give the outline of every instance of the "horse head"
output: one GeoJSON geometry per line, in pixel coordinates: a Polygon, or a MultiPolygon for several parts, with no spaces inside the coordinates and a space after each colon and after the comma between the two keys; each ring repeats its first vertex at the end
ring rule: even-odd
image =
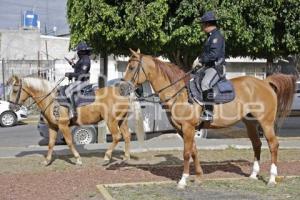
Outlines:
{"type": "Polygon", "coordinates": [[[141,84],[147,80],[147,68],[148,64],[143,54],[141,54],[139,49],[136,51],[129,49],[130,50],[132,54],[128,62],[125,73],[124,78],[125,81],[129,81],[135,85],[136,86],[140,84],[141,84]]]}
{"type": "Polygon", "coordinates": [[[9,95],[9,100],[14,103],[19,104],[23,104],[29,97],[30,96],[28,92],[26,92],[23,88],[23,84],[22,79],[15,75],[14,75],[8,79],[7,84],[7,85],[12,87],[11,88],[9,95]]]}
{"type": "Polygon", "coordinates": [[[174,64],[168,62],[164,62],[154,57],[149,55],[145,55],[141,54],[139,48],[136,53],[134,50],[130,49],[132,54],[128,62],[124,77],[124,81],[129,81],[136,86],[146,81],[149,81],[155,91],[167,86],[175,84],[174,88],[182,88],[182,84],[187,80],[180,81],[183,83],[174,84],[181,79],[188,78],[184,72],[184,71],[174,64]]]}

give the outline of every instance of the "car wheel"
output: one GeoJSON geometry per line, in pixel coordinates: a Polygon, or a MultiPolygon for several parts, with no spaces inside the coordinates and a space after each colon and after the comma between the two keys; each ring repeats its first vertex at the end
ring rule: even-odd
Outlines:
{"type": "Polygon", "coordinates": [[[3,112],[0,116],[0,122],[1,126],[5,127],[9,127],[14,126],[17,122],[17,118],[14,112],[10,111],[7,111],[3,112]]]}
{"type": "Polygon", "coordinates": [[[73,142],[76,144],[88,144],[95,143],[97,140],[97,133],[95,128],[93,127],[75,127],[72,131],[73,138],[73,142]]]}

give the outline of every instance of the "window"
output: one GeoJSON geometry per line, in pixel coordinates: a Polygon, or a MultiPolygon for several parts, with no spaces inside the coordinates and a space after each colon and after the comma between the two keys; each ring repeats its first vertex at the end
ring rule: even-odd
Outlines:
{"type": "Polygon", "coordinates": [[[118,75],[119,78],[123,77],[126,70],[127,64],[127,62],[125,61],[117,61],[117,70],[116,68],[118,75]]]}
{"type": "Polygon", "coordinates": [[[136,88],[135,92],[138,97],[143,97],[144,96],[143,91],[143,86],[141,85],[139,85],[137,89],[136,88]]]}

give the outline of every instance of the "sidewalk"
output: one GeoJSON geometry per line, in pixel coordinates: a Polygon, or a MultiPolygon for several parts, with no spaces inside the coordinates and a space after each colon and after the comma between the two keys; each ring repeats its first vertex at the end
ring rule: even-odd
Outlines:
{"type": "MultiPolygon", "coordinates": [[[[178,135],[174,134],[167,134],[145,141],[143,145],[141,145],[136,141],[131,142],[131,152],[159,151],[178,150],[183,150],[183,141],[178,135]]],[[[251,141],[247,138],[240,138],[238,139],[197,139],[197,145],[198,149],[215,150],[220,150],[229,148],[244,149],[252,149],[251,141]]],[[[15,157],[34,156],[38,155],[43,156],[47,153],[48,147],[46,146],[31,146],[27,147],[0,147],[0,158],[15,157]]],[[[106,151],[110,143],[104,144],[93,144],[76,146],[80,154],[95,153],[102,153],[106,151]]],[[[279,138],[280,149],[300,149],[300,138],[279,138]]],[[[55,155],[70,155],[71,153],[67,145],[55,145],[55,155]]],[[[124,142],[120,142],[116,148],[116,150],[120,150],[123,151],[124,147],[124,142]]],[[[268,148],[266,140],[262,139],[263,144],[262,148],[268,148]]]]}
{"type": "Polygon", "coordinates": [[[27,124],[37,124],[39,120],[40,116],[41,115],[34,114],[32,114],[28,116],[29,117],[21,121],[27,124]]]}

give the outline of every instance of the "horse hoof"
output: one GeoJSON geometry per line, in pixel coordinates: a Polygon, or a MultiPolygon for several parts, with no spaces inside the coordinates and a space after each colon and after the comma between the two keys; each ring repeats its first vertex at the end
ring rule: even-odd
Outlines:
{"type": "Polygon", "coordinates": [[[203,181],[201,178],[195,178],[194,180],[195,184],[200,185],[204,182],[203,181]]]}
{"type": "Polygon", "coordinates": [[[249,178],[253,180],[258,180],[258,179],[257,175],[250,175],[249,178]]]}
{"type": "Polygon", "coordinates": [[[269,181],[267,185],[270,187],[272,187],[276,186],[277,183],[273,181],[269,181]]]}
{"type": "Polygon", "coordinates": [[[123,161],[125,162],[130,161],[130,157],[125,157],[127,156],[123,157],[123,161]]]}
{"type": "Polygon", "coordinates": [[[182,190],[184,190],[186,186],[186,184],[178,184],[177,187],[177,189],[182,190]]]}
{"type": "Polygon", "coordinates": [[[40,163],[45,166],[49,166],[51,162],[52,161],[45,160],[40,163]]]}
{"type": "Polygon", "coordinates": [[[108,166],[106,165],[110,164],[110,160],[104,160],[104,163],[103,161],[102,166],[108,166]]]}
{"type": "Polygon", "coordinates": [[[81,159],[77,159],[76,164],[76,165],[81,166],[83,164],[81,159]]]}
{"type": "Polygon", "coordinates": [[[109,156],[105,155],[104,160],[105,161],[110,161],[111,160],[111,156],[109,156]]]}

